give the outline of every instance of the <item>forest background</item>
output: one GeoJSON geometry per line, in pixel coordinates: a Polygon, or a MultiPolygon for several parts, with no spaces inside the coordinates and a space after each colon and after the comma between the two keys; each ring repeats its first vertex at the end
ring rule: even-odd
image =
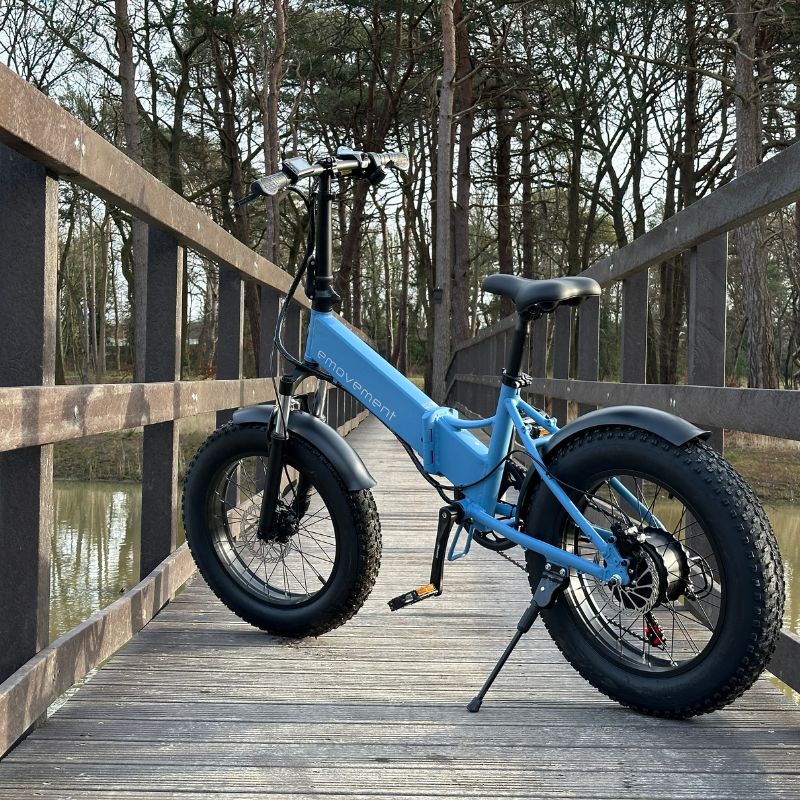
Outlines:
{"type": "MultiPolygon", "coordinates": [[[[410,154],[411,170],[375,189],[362,182],[339,194],[335,230],[341,313],[373,338],[381,352],[406,373],[423,375],[428,390],[439,400],[451,347],[510,312],[510,308],[480,289],[482,278],[495,271],[542,278],[576,273],[790,144],[800,136],[800,9],[790,0],[703,0],[483,2],[358,2],[109,0],[33,0],[0,6],[0,59],[246,243],[292,273],[303,254],[305,208],[294,196],[233,209],[251,182],[294,154],[314,159],[344,144],[370,151],[401,149],[410,154]]],[[[146,227],[76,186],[60,182],[58,382],[137,380],[144,362],[132,320],[144,317],[146,227]]],[[[800,207],[788,207],[740,228],[729,239],[727,384],[795,388],[800,384],[800,207]]],[[[647,382],[681,383],[686,377],[687,260],[679,256],[650,271],[647,382]]],[[[183,372],[194,376],[214,373],[218,270],[196,254],[186,253],[183,372]]],[[[600,379],[618,378],[620,310],[618,287],[605,289],[601,305],[600,379]]],[[[259,324],[257,287],[246,285],[246,374],[255,374],[259,324]]]]}

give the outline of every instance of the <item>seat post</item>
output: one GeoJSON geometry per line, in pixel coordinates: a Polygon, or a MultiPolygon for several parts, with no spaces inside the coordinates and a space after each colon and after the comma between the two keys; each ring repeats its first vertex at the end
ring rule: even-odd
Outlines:
{"type": "Polygon", "coordinates": [[[522,363],[529,325],[532,315],[528,312],[517,313],[515,324],[515,331],[510,350],[508,354],[507,362],[504,374],[504,380],[512,381],[519,377],[520,370],[522,363]]]}

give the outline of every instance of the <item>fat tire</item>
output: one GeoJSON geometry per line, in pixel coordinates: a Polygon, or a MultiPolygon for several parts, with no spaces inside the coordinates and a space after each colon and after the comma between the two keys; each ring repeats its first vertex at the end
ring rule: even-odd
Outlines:
{"type": "MultiPolygon", "coordinates": [[[[777,543],[763,508],[750,487],[725,459],[698,439],[678,447],[649,432],[625,427],[611,427],[581,433],[551,455],[548,466],[552,474],[569,485],[584,488],[587,477],[604,469],[638,469],[649,462],[651,474],[679,483],[686,499],[703,509],[702,519],[708,524],[726,577],[727,608],[716,641],[681,674],[666,677],[627,670],[604,655],[599,645],[594,647],[562,596],[554,607],[541,614],[555,645],[581,676],[605,695],[641,713],[666,718],[686,718],[720,709],[734,701],[754,683],[768,663],[780,635],[784,601],[784,577],[777,543]]],[[[539,486],[528,507],[526,530],[552,544],[559,543],[566,513],[544,485],[539,486]]],[[[545,560],[531,550],[525,553],[532,592],[538,583],[545,560]]]]}
{"type": "Polygon", "coordinates": [[[268,434],[266,426],[228,423],[215,431],[198,450],[188,469],[184,482],[182,508],[186,539],[202,577],[217,597],[240,618],[263,631],[276,635],[297,638],[322,635],[342,625],[355,615],[370,594],[379,570],[381,555],[381,535],[378,511],[370,490],[348,491],[342,478],[321,452],[305,439],[291,433],[287,447],[290,460],[313,475],[314,481],[330,512],[337,538],[337,549],[342,548],[341,558],[330,586],[317,600],[313,598],[299,607],[273,605],[246,590],[227,573],[216,552],[207,520],[207,494],[220,467],[238,454],[268,453],[268,434]]]}

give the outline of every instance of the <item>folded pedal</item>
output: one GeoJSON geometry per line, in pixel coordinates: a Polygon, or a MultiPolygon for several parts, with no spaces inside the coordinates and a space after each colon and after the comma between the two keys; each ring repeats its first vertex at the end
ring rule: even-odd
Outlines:
{"type": "Polygon", "coordinates": [[[391,611],[395,611],[423,600],[441,594],[434,584],[430,583],[423,586],[391,599],[388,604],[391,611]]]}
{"type": "Polygon", "coordinates": [[[419,602],[430,597],[438,596],[442,594],[443,569],[449,536],[454,524],[461,516],[461,510],[456,504],[440,508],[438,528],[431,569],[430,583],[394,598],[388,602],[390,610],[394,611],[419,602]]]}

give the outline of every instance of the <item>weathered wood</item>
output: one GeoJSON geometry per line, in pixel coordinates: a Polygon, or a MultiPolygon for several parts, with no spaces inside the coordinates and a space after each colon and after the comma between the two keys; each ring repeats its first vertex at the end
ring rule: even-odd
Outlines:
{"type": "MultiPolygon", "coordinates": [[[[0,388],[0,452],[40,444],[61,441],[147,425],[250,404],[275,400],[270,379],[248,379],[242,380],[177,382],[146,384],[107,384],[103,385],[0,388]]],[[[299,387],[298,394],[313,390],[312,383],[308,382],[299,387]]]]}
{"type": "Polygon", "coordinates": [[[646,383],[647,346],[648,292],[648,272],[642,272],[622,282],[622,316],[620,334],[620,381],[632,383],[646,383]]]}
{"type": "Polygon", "coordinates": [[[112,604],[92,615],[78,626],[54,641],[26,663],[0,685],[0,755],[6,752],[37,718],[41,716],[56,698],[108,658],[145,626],[176,593],[194,571],[194,563],[187,546],[183,545],[145,579],[112,604]]]}
{"type": "MultiPolygon", "coordinates": [[[[54,383],[57,261],[57,182],[39,165],[0,144],[0,274],[3,278],[0,293],[0,386],[54,383]]],[[[52,482],[53,457],[52,446],[46,444],[0,454],[0,610],[0,681],[10,674],[49,642],[50,550],[53,525],[52,482]]]]}
{"type": "MultiPolygon", "coordinates": [[[[708,429],[714,426],[800,441],[800,430],[796,423],[800,413],[800,392],[788,390],[750,389],[680,385],[638,384],[569,380],[535,379],[532,385],[525,390],[526,394],[547,396],[601,406],[628,404],[654,407],[680,416],[708,429]]],[[[456,381],[487,387],[487,391],[496,390],[496,380],[491,376],[458,375],[456,381]]]]}
{"type": "MultiPolygon", "coordinates": [[[[531,325],[531,375],[538,378],[546,378],[548,320],[547,316],[542,316],[531,325]]],[[[533,398],[533,404],[538,407],[544,408],[544,396],[538,395],[533,398]]]]}
{"type": "Polygon", "coordinates": [[[800,636],[784,628],[781,633],[776,650],[771,659],[769,666],[770,672],[794,690],[800,693],[800,636]]]}
{"type": "MultiPolygon", "coordinates": [[[[727,260],[727,235],[723,234],[692,249],[690,257],[688,324],[688,384],[708,386],[725,386],[726,336],[727,260]]],[[[714,427],[709,441],[721,453],[724,449],[724,434],[722,428],[714,427]]]]}
{"type": "Polygon", "coordinates": [[[262,286],[260,301],[261,314],[260,327],[260,341],[258,373],[259,377],[267,377],[278,371],[277,366],[279,362],[273,351],[275,328],[280,306],[280,297],[277,291],[266,286],[262,286]]]}
{"type": "MultiPolygon", "coordinates": [[[[599,369],[600,297],[586,299],[581,305],[578,312],[577,375],[578,380],[595,381],[599,379],[599,369]]],[[[579,404],[578,409],[579,416],[596,408],[591,404],[579,404]]]]}
{"type": "MultiPolygon", "coordinates": [[[[148,237],[146,350],[145,357],[145,381],[179,381],[181,368],[181,342],[183,255],[182,250],[172,235],[151,226],[148,237]]],[[[178,523],[178,493],[177,488],[179,445],[179,434],[176,422],[166,421],[145,427],[143,437],[142,501],[140,555],[140,578],[144,578],[175,549],[178,523]]]]}
{"type": "MultiPolygon", "coordinates": [[[[227,268],[221,266],[219,276],[218,322],[217,339],[217,379],[241,380],[243,367],[244,284],[239,275],[227,268]]],[[[221,426],[230,420],[233,409],[217,411],[217,426],[221,426]]]]}
{"type": "MultiPolygon", "coordinates": [[[[569,375],[572,339],[572,308],[565,306],[560,306],[555,313],[555,329],[553,343],[553,377],[559,379],[567,379],[569,375]]],[[[553,401],[552,414],[563,427],[568,421],[568,403],[566,398],[558,398],[553,401]]]]}
{"type": "Polygon", "coordinates": [[[291,303],[287,311],[284,333],[284,345],[291,355],[296,358],[300,358],[301,352],[300,346],[301,332],[301,308],[295,303],[291,303]]]}
{"type": "Polygon", "coordinates": [[[595,691],[567,666],[545,634],[525,637],[477,716],[464,707],[504,646],[530,596],[525,575],[507,562],[479,548],[447,573],[444,597],[392,615],[384,601],[425,578],[440,500],[407,461],[389,433],[374,419],[353,434],[351,440],[379,482],[376,492],[385,538],[384,560],[376,587],[361,612],[343,627],[320,638],[291,642],[259,633],[228,613],[199,581],[195,581],[44,724],[0,763],[0,790],[6,798],[23,798],[39,792],[76,799],[149,797],[155,790],[201,798],[221,791],[233,797],[370,797],[396,800],[408,796],[528,798],[533,786],[548,786],[548,797],[651,798],[654,772],[659,775],[659,798],[793,797],[799,773],[800,742],[793,707],[764,680],[727,710],[686,723],[644,717],[624,710],[595,691]],[[652,769],[630,769],[631,763],[651,765],[652,769]]]}

